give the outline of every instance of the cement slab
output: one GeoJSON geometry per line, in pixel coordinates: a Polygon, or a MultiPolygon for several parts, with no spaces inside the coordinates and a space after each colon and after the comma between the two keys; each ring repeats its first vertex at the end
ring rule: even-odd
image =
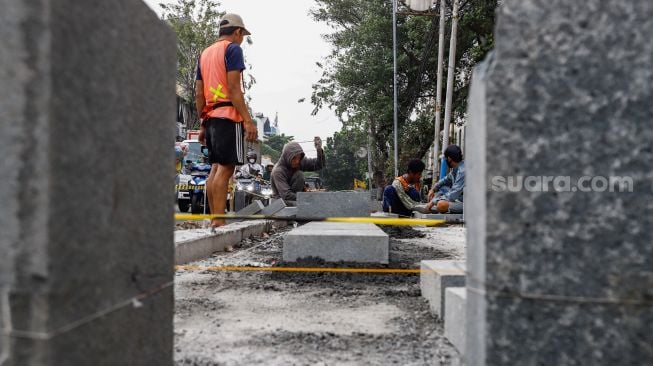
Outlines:
{"type": "Polygon", "coordinates": [[[428,302],[432,313],[442,321],[445,317],[445,292],[447,288],[465,286],[465,261],[437,260],[426,260],[421,262],[420,284],[422,295],[428,302]]]}
{"type": "Polygon", "coordinates": [[[256,200],[247,206],[236,212],[236,215],[244,216],[257,214],[262,211],[265,207],[261,201],[260,200],[256,200]]]}
{"type": "Polygon", "coordinates": [[[369,215],[372,217],[378,217],[395,218],[399,218],[399,215],[397,214],[382,212],[374,212],[369,215]]]}
{"type": "Polygon", "coordinates": [[[271,201],[268,206],[264,207],[260,214],[266,216],[273,215],[279,212],[285,208],[286,208],[286,205],[283,199],[278,199],[271,201]]]}
{"type": "Polygon", "coordinates": [[[444,335],[454,347],[458,350],[461,355],[464,355],[465,351],[466,333],[465,334],[466,318],[466,311],[467,291],[465,287],[451,287],[446,289],[445,296],[446,311],[444,329],[445,327],[444,335]]]}
{"type": "Polygon", "coordinates": [[[448,222],[464,222],[464,215],[462,214],[425,214],[417,212],[413,213],[414,218],[423,219],[444,220],[448,222]]]}
{"type": "Polygon", "coordinates": [[[310,257],[323,259],[328,262],[339,262],[382,263],[387,264],[389,260],[389,236],[375,225],[371,224],[349,224],[318,222],[312,222],[294,229],[285,236],[283,248],[283,260],[287,262],[295,262],[300,259],[310,257]]]}
{"type": "Polygon", "coordinates": [[[273,215],[274,216],[285,218],[289,218],[296,217],[298,211],[297,207],[285,207],[285,208],[281,210],[273,215]]]}
{"type": "Polygon", "coordinates": [[[368,194],[364,192],[344,191],[346,192],[299,192],[297,195],[297,200],[298,216],[303,217],[365,217],[369,216],[370,210],[370,198],[368,194]]]}
{"type": "Polygon", "coordinates": [[[254,236],[258,236],[268,231],[273,227],[282,227],[287,224],[284,222],[275,222],[268,220],[252,220],[232,223],[216,229],[213,231],[210,229],[203,229],[181,230],[175,231],[175,264],[180,265],[210,257],[212,253],[223,251],[229,246],[233,246],[242,240],[254,236]]]}

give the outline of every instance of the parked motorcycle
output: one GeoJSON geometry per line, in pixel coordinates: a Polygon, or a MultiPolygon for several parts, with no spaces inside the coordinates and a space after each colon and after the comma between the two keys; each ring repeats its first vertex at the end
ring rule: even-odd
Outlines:
{"type": "MultiPolygon", "coordinates": [[[[187,160],[185,169],[188,174],[183,176],[179,183],[178,198],[178,207],[181,212],[188,212],[189,207],[192,214],[200,214],[205,212],[205,194],[206,182],[210,173],[211,165],[205,162],[208,151],[203,145],[200,149],[202,155],[199,155],[199,159],[193,160],[187,160]]],[[[206,207],[206,213],[211,213],[208,204],[206,207]]]]}

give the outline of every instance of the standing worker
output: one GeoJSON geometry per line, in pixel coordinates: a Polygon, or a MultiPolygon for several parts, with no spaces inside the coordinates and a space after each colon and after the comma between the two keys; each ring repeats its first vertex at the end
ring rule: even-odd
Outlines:
{"type": "MultiPolygon", "coordinates": [[[[242,72],[245,68],[243,52],[240,46],[246,36],[252,34],[246,29],[241,17],[235,14],[225,14],[221,20],[218,41],[202,52],[197,69],[196,92],[196,106],[198,114],[201,118],[200,142],[208,147],[211,169],[207,184],[207,194],[212,214],[225,214],[226,203],[229,181],[233,174],[236,166],[244,163],[245,146],[244,139],[254,143],[257,139],[257,128],[252,119],[245,101],[242,82],[242,72]]],[[[224,219],[212,219],[211,227],[217,227],[225,224],[224,219]]]]}

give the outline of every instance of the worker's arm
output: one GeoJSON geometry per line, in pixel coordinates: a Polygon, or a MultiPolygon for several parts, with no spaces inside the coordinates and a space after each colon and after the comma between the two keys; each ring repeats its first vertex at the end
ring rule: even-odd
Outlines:
{"type": "Polygon", "coordinates": [[[457,170],[456,176],[449,191],[444,197],[447,201],[453,202],[457,200],[460,200],[462,196],[464,191],[465,181],[465,173],[464,166],[460,166],[457,170]]]}
{"type": "Polygon", "coordinates": [[[321,169],[326,166],[326,162],[324,150],[322,148],[322,140],[318,137],[314,137],[314,143],[316,150],[317,154],[317,158],[306,158],[302,159],[301,163],[300,170],[305,171],[317,171],[321,169]]]}
{"type": "Polygon", "coordinates": [[[195,102],[196,106],[197,116],[201,118],[204,109],[206,104],[206,100],[204,94],[204,90],[203,81],[201,80],[196,80],[195,91],[196,96],[195,97],[195,102]]]}
{"type": "MultiPolygon", "coordinates": [[[[198,118],[202,119],[202,114],[206,104],[206,100],[204,94],[204,88],[202,80],[196,80],[195,93],[195,101],[197,114],[198,118]]],[[[200,127],[200,133],[198,137],[199,142],[203,145],[207,145],[205,139],[206,133],[205,126],[202,120],[200,127]]]]}
{"type": "Polygon", "coordinates": [[[444,178],[437,182],[433,188],[429,190],[428,195],[428,201],[431,201],[435,196],[439,190],[441,188],[445,186],[452,186],[453,182],[453,177],[452,173],[448,173],[444,178]]]}
{"type": "Polygon", "coordinates": [[[405,208],[409,210],[413,210],[416,206],[420,204],[420,203],[412,200],[405,191],[400,181],[395,179],[392,185],[396,192],[397,196],[405,208]]]}
{"type": "Polygon", "coordinates": [[[238,112],[243,118],[243,127],[245,131],[245,137],[247,141],[254,142],[257,140],[257,128],[252,119],[246,104],[241,87],[241,70],[227,71],[227,77],[229,94],[229,98],[238,112]]]}

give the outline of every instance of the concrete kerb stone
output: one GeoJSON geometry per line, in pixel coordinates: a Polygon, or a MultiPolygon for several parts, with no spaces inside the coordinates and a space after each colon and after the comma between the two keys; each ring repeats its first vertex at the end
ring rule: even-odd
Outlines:
{"type": "Polygon", "coordinates": [[[416,218],[421,219],[444,220],[448,222],[455,223],[460,223],[464,222],[464,218],[463,214],[425,214],[417,212],[414,212],[413,216],[416,218]]]}
{"type": "Polygon", "coordinates": [[[179,265],[203,259],[208,257],[215,252],[223,251],[229,246],[234,245],[242,240],[242,228],[230,226],[235,224],[230,224],[216,229],[214,233],[209,229],[198,229],[175,231],[175,263],[179,265]]]}
{"type": "Polygon", "coordinates": [[[262,211],[265,207],[261,201],[260,200],[256,200],[247,206],[236,212],[236,215],[244,216],[253,215],[257,214],[262,211]]]}
{"type": "Polygon", "coordinates": [[[445,294],[445,307],[446,307],[444,327],[444,335],[454,347],[458,350],[461,355],[465,355],[465,349],[466,335],[465,331],[466,323],[466,311],[467,291],[465,287],[451,287],[446,289],[445,294]]]}
{"type": "Polygon", "coordinates": [[[421,262],[420,285],[422,296],[428,301],[431,312],[440,320],[444,320],[446,311],[445,302],[445,292],[447,288],[465,286],[465,261],[439,260],[426,260],[421,262]]]}
{"type": "Polygon", "coordinates": [[[286,208],[286,205],[283,199],[277,199],[275,200],[270,202],[268,206],[264,207],[260,214],[267,216],[276,214],[285,208],[286,208]]]}
{"type": "Polygon", "coordinates": [[[283,250],[283,260],[287,262],[295,262],[303,258],[319,258],[329,262],[339,262],[380,263],[387,264],[389,260],[389,236],[374,224],[346,224],[322,222],[312,222],[299,227],[288,233],[284,239],[283,250]]]}
{"type": "Polygon", "coordinates": [[[342,192],[299,192],[297,195],[297,205],[298,211],[297,215],[300,217],[368,217],[370,213],[370,198],[368,193],[364,192],[346,191],[342,192]]]}
{"type": "Polygon", "coordinates": [[[237,222],[218,228],[213,232],[209,229],[203,229],[181,230],[175,232],[175,264],[180,265],[207,258],[213,253],[223,251],[229,246],[233,246],[243,240],[254,236],[258,236],[269,231],[273,227],[277,228],[287,226],[286,222],[274,222],[270,220],[255,220],[250,221],[237,222]]]}
{"type": "Polygon", "coordinates": [[[397,214],[382,212],[374,212],[370,214],[370,217],[393,218],[399,218],[399,215],[397,214]]]}
{"type": "Polygon", "coordinates": [[[285,208],[274,214],[273,216],[281,217],[286,218],[296,217],[298,211],[297,207],[285,207],[285,208]]]}

